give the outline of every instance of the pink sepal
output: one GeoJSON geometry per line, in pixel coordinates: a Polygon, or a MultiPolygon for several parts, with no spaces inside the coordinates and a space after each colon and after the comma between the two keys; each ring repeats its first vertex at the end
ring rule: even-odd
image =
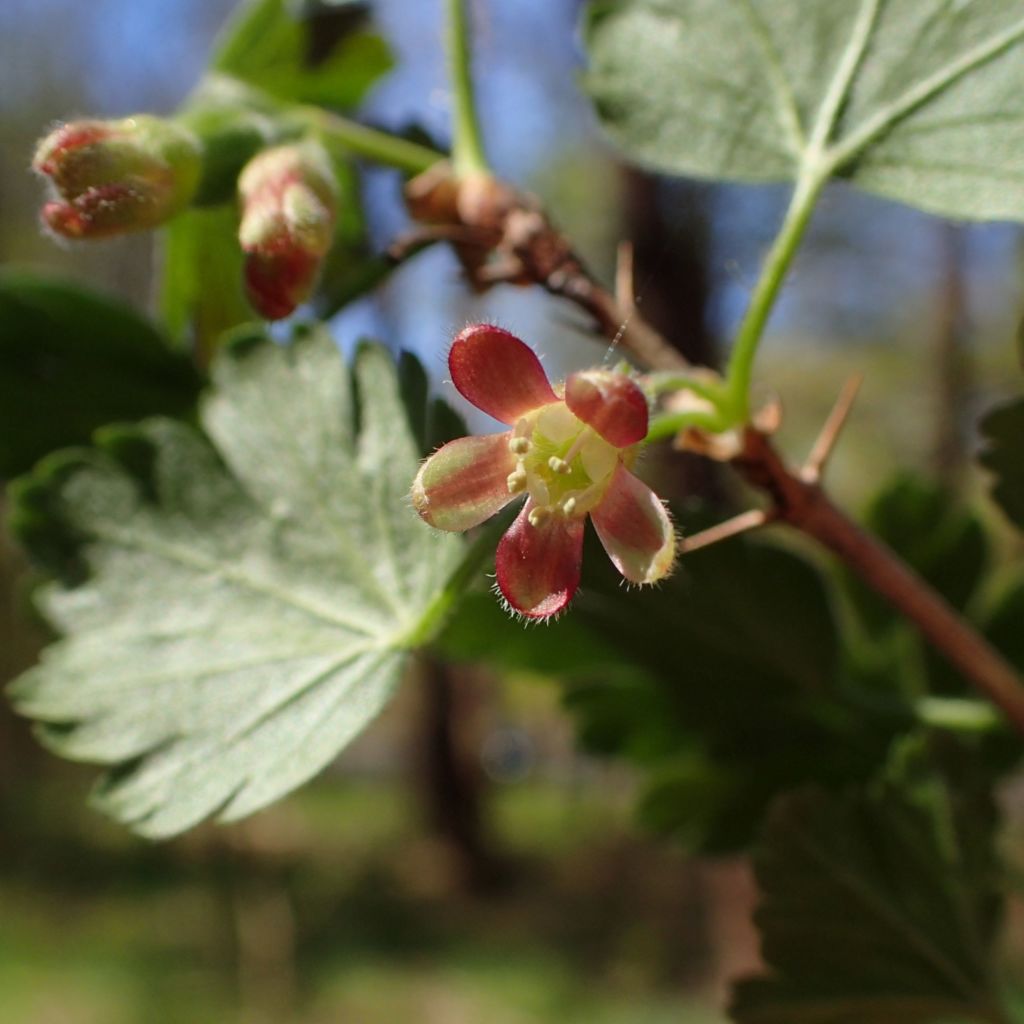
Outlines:
{"type": "Polygon", "coordinates": [[[525,343],[504,329],[486,324],[476,324],[465,328],[456,336],[449,354],[449,368],[454,385],[463,396],[478,408],[504,423],[512,425],[524,414],[558,400],[536,355],[525,343]]]}
{"type": "Polygon", "coordinates": [[[414,506],[425,521],[439,529],[460,532],[477,525],[492,516],[513,499],[508,489],[507,478],[515,467],[515,458],[508,449],[509,433],[463,437],[445,444],[422,464],[413,484],[412,495],[414,506]]]}
{"type": "Polygon", "coordinates": [[[624,374],[606,370],[595,369],[573,373],[567,379],[565,393],[566,406],[580,419],[590,426],[609,443],[623,449],[644,439],[648,430],[648,408],[646,398],[636,383],[624,374]]]}
{"type": "Polygon", "coordinates": [[[578,587],[580,579],[584,530],[584,520],[552,516],[536,526],[531,525],[528,518],[534,504],[530,500],[500,541],[496,555],[496,575],[499,588],[512,609],[529,618],[544,618],[558,613],[570,602],[578,587]]]}
{"type": "Polygon", "coordinates": [[[590,514],[604,548],[620,573],[629,581],[642,584],[652,583],[662,578],[671,570],[675,555],[675,534],[669,517],[662,503],[650,488],[620,464],[602,501],[590,514]]]}

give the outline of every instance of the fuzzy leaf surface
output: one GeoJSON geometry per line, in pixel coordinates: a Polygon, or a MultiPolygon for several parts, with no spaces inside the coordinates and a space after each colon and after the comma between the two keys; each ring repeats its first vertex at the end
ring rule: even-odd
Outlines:
{"type": "Polygon", "coordinates": [[[214,814],[225,821],[245,816],[289,792],[325,766],[383,707],[399,682],[409,652],[462,554],[461,540],[429,530],[417,519],[406,498],[420,455],[402,405],[395,365],[383,348],[364,346],[355,358],[352,380],[331,339],[314,332],[286,347],[262,340],[228,348],[214,366],[214,388],[202,407],[203,434],[166,419],[102,433],[96,449],[53,455],[15,490],[14,527],[33,552],[53,563],[60,554],[63,578],[41,592],[41,610],[62,636],[12,688],[17,710],[39,721],[42,739],[62,756],[112,766],[96,793],[99,806],[147,836],[171,836],[214,814]]]}
{"type": "Polygon", "coordinates": [[[865,189],[948,217],[1024,220],[1024,10],[1016,0],[652,0],[595,0],[588,23],[589,87],[606,128],[631,158],[668,173],[753,182],[794,181],[805,158],[822,150],[834,157],[836,170],[865,189]]]}

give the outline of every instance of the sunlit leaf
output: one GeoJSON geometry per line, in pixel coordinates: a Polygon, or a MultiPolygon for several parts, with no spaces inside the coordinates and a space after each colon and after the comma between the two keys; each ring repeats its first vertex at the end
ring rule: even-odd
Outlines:
{"type": "Polygon", "coordinates": [[[354,387],[332,340],[316,332],[284,348],[265,341],[233,346],[215,364],[215,387],[201,409],[206,437],[179,423],[161,420],[103,433],[96,449],[53,455],[14,491],[14,527],[37,554],[65,556],[64,579],[43,589],[39,604],[62,638],[13,687],[16,707],[40,722],[43,741],[66,757],[112,766],[96,795],[100,806],[147,836],[172,835],[213,814],[226,821],[246,815],[285,794],[325,766],[381,709],[400,680],[410,648],[423,641],[432,611],[463,551],[460,539],[431,531],[415,516],[406,496],[420,456],[401,403],[394,364],[380,347],[363,347],[355,358],[354,387]]]}
{"type": "Polygon", "coordinates": [[[871,191],[944,215],[985,219],[1024,219],[1024,10],[1013,0],[648,0],[595,0],[587,32],[591,63],[588,83],[604,124],[631,158],[671,173],[746,181],[793,181],[806,161],[826,158],[838,172],[871,191]]]}

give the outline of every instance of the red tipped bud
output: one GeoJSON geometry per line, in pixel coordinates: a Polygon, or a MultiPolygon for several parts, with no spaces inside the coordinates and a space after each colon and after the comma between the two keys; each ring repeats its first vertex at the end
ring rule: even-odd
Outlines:
{"type": "Polygon", "coordinates": [[[43,205],[42,219],[53,231],[70,238],[96,238],[156,227],[188,205],[197,187],[201,171],[201,147],[193,133],[169,121],[145,114],[114,121],[84,121],[65,124],[40,141],[32,167],[51,181],[57,197],[43,205]]]}
{"type": "Polygon", "coordinates": [[[322,263],[332,243],[337,201],[337,187],[328,157],[318,145],[306,143],[277,147],[263,151],[247,164],[239,179],[242,216],[239,232],[240,245],[246,254],[245,279],[249,300],[266,319],[279,319],[288,315],[312,293],[322,263]]]}

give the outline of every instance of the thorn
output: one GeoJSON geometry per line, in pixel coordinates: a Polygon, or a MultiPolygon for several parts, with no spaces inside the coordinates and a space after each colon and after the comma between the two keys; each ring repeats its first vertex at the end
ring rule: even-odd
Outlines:
{"type": "Polygon", "coordinates": [[[776,518],[775,513],[754,509],[736,516],[705,530],[684,539],[680,547],[680,554],[684,555],[767,525],[776,518]]]}
{"type": "Polygon", "coordinates": [[[801,479],[806,483],[815,484],[820,480],[847,420],[864,378],[861,372],[850,377],[845,383],[815,442],[809,455],[799,474],[801,479]]]}
{"type": "Polygon", "coordinates": [[[634,247],[632,241],[624,240],[619,243],[617,250],[615,281],[615,298],[616,304],[624,317],[631,318],[636,311],[634,271],[634,247]]]}

